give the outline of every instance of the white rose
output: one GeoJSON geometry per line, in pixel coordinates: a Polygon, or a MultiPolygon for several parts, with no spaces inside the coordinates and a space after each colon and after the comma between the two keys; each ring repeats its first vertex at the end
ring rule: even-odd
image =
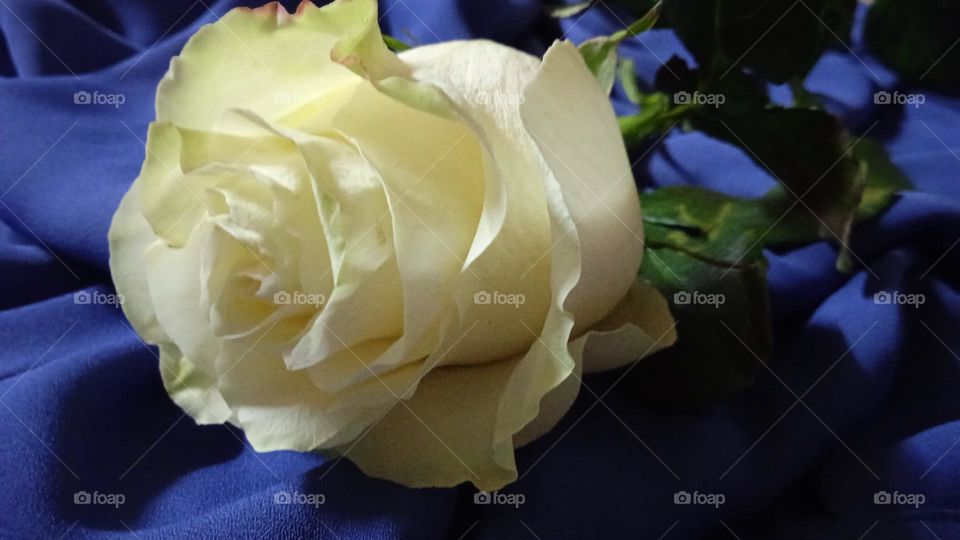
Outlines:
{"type": "Polygon", "coordinates": [[[517,478],[513,448],[546,432],[566,412],[579,390],[581,372],[619,366],[671,343],[676,335],[664,299],[636,279],[642,253],[641,213],[630,167],[609,101],[569,42],[556,42],[542,60],[489,41],[455,42],[417,48],[396,56],[383,45],[373,0],[339,0],[320,9],[306,2],[291,16],[275,3],[256,10],[237,9],[193,35],[160,84],[142,171],[117,210],[110,232],[111,270],[127,316],[143,339],[159,346],[164,384],[174,401],[201,424],[228,422],[242,428],[255,450],[319,450],[349,458],[368,474],[413,486],[448,486],[469,480],[481,489],[494,490],[517,478]]]}

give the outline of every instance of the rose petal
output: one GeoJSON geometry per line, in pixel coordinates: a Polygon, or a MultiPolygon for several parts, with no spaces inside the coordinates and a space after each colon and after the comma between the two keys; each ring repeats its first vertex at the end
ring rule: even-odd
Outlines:
{"type": "MultiPolygon", "coordinates": [[[[314,160],[314,169],[319,171],[327,167],[317,137],[341,138],[354,146],[379,180],[387,196],[398,265],[403,287],[403,334],[389,350],[370,367],[377,373],[388,371],[403,363],[421,359],[438,346],[438,322],[453,304],[453,287],[470,249],[482,208],[485,179],[480,145],[468,125],[408,106],[378,91],[372,83],[364,82],[337,96],[330,109],[301,111],[285,118],[277,124],[261,123],[296,142],[307,160],[314,160]]],[[[358,380],[369,378],[370,372],[357,371],[358,380]]]]}
{"type": "Polygon", "coordinates": [[[227,123],[220,115],[224,110],[235,107],[247,108],[268,119],[274,120],[299,108],[318,102],[335,89],[359,78],[351,69],[371,70],[377,78],[392,74],[402,74],[403,66],[383,43],[377,23],[377,4],[374,0],[337,1],[319,8],[305,1],[293,16],[278,17],[279,4],[272,9],[252,10],[232,9],[215,24],[205,26],[192,36],[178,57],[174,58],[158,89],[157,98],[157,120],[195,129],[242,133],[244,124],[227,123]]]}
{"type": "Polygon", "coordinates": [[[232,413],[219,391],[216,379],[206,372],[199,369],[183,355],[177,346],[170,343],[161,343],[159,348],[161,375],[165,388],[173,401],[195,420],[199,424],[221,424],[230,420],[232,413]]]}
{"type": "Polygon", "coordinates": [[[540,62],[528,54],[488,41],[445,43],[415,48],[401,54],[401,59],[410,64],[415,78],[439,87],[450,97],[460,115],[472,124],[484,146],[484,166],[487,171],[484,208],[465,267],[458,280],[458,323],[451,327],[439,349],[444,353],[441,365],[476,363],[506,358],[525,353],[542,327],[551,298],[549,283],[551,273],[549,252],[552,242],[546,196],[537,156],[520,122],[518,107],[523,89],[540,62]],[[513,304],[478,303],[474,294],[499,294],[517,301],[513,304]]]}
{"type": "Polygon", "coordinates": [[[669,310],[667,301],[657,289],[638,278],[628,293],[611,313],[588,332],[571,344],[571,348],[579,346],[583,351],[583,368],[585,373],[590,373],[617,368],[643,358],[675,343],[677,338],[676,324],[669,310]],[[585,342],[581,346],[576,342],[585,342]]]}
{"type": "Polygon", "coordinates": [[[617,304],[634,281],[640,266],[643,250],[640,204],[630,165],[615,116],[608,98],[586,66],[580,54],[570,42],[554,42],[546,53],[541,67],[525,90],[520,112],[527,130],[536,143],[550,169],[561,185],[565,202],[575,222],[583,251],[583,265],[580,280],[567,302],[576,319],[575,336],[601,319],[617,304]]]}
{"type": "Polygon", "coordinates": [[[182,248],[172,248],[160,242],[152,243],[145,254],[145,259],[148,288],[157,318],[165,333],[184,355],[192,360],[196,368],[213,377],[212,362],[219,353],[219,340],[212,334],[206,308],[200,304],[201,288],[200,275],[201,259],[205,243],[212,229],[210,223],[202,223],[182,248]]]}
{"type": "Polygon", "coordinates": [[[391,479],[412,486],[451,486],[467,480],[484,490],[498,489],[517,477],[513,453],[514,437],[542,414],[552,423],[555,409],[547,416],[541,408],[546,403],[564,409],[571,403],[580,385],[563,383],[576,375],[578,367],[567,346],[574,323],[571,314],[563,309],[564,302],[576,283],[580,273],[580,250],[575,225],[566,207],[560,185],[541,161],[542,187],[549,216],[551,248],[544,253],[550,260],[550,294],[549,311],[542,325],[524,329],[533,344],[524,356],[471,366],[444,366],[430,371],[420,382],[413,397],[395,407],[351,448],[340,448],[367,474],[391,479]],[[561,399],[541,401],[554,391],[561,399]]]}
{"type": "Polygon", "coordinates": [[[225,341],[222,353],[217,360],[217,370],[221,392],[254,449],[258,451],[287,450],[309,451],[349,443],[387,410],[394,399],[393,389],[409,385],[409,371],[417,370],[417,365],[386,374],[346,394],[332,394],[321,391],[312,383],[306,371],[288,371],[283,361],[283,344],[293,339],[300,330],[300,325],[288,320],[281,320],[257,333],[241,339],[225,341]]]}
{"type": "MultiPolygon", "coordinates": [[[[324,362],[332,354],[364,341],[399,337],[403,332],[403,299],[401,281],[395,253],[389,207],[377,173],[352,144],[332,138],[304,136],[299,144],[313,176],[316,180],[320,211],[325,221],[336,270],[336,285],[322,312],[311,322],[311,327],[285,360],[291,369],[300,369],[324,362]]],[[[338,379],[330,378],[329,384],[336,385],[338,379]]]]}
{"type": "Polygon", "coordinates": [[[156,241],[156,237],[142,213],[140,186],[135,182],[124,196],[112,220],[108,236],[110,247],[110,269],[117,291],[125,296],[121,306],[124,313],[138,335],[150,343],[158,343],[166,337],[157,320],[150,297],[144,260],[144,254],[149,245],[156,241]]]}

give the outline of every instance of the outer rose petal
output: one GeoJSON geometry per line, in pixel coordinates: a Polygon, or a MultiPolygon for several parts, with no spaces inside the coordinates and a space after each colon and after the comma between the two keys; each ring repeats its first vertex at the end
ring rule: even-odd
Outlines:
{"type": "MultiPolygon", "coordinates": [[[[582,277],[564,307],[573,313],[576,324],[574,335],[581,334],[612,311],[635,280],[642,258],[642,223],[640,207],[627,155],[608,99],[572,44],[556,42],[546,54],[541,67],[539,59],[506,46],[486,41],[462,41],[419,47],[401,53],[400,58],[411,65],[413,76],[441,87],[469,117],[477,121],[494,153],[498,167],[505,169],[504,190],[515,189],[531,171],[515,163],[524,160],[543,160],[549,172],[558,179],[584,249],[582,277]],[[532,155],[522,149],[531,145],[530,138],[536,143],[532,155]]],[[[511,234],[496,217],[496,209],[502,212],[511,198],[505,193],[498,198],[493,185],[488,187],[488,198],[470,261],[484,250],[496,250],[495,239],[511,234]]],[[[638,313],[654,310],[663,320],[672,320],[662,301],[634,306],[638,313]]],[[[614,363],[607,359],[597,359],[604,370],[637,359],[631,357],[614,363]]],[[[593,364],[593,355],[587,354],[584,369],[588,372],[601,369],[593,364]]],[[[537,268],[530,268],[534,281],[543,278],[537,268]]],[[[465,339],[460,346],[467,348],[474,346],[465,339]]],[[[540,182],[540,170],[535,170],[536,182],[540,182]]],[[[664,344],[674,341],[666,335],[664,344]]],[[[498,290],[511,290],[508,285],[498,290]]]]}
{"type": "Polygon", "coordinates": [[[483,210],[458,285],[458,324],[447,331],[447,339],[439,348],[444,354],[442,364],[462,364],[482,362],[524,354],[541,328],[551,301],[549,248],[552,242],[546,196],[535,148],[529,142],[519,121],[518,100],[525,84],[539,64],[539,59],[490,41],[460,41],[415,48],[401,54],[401,59],[410,65],[415,79],[438,87],[447,94],[458,112],[477,134],[484,146],[483,165],[487,169],[483,210]],[[481,291],[524,295],[525,302],[515,307],[475,304],[474,294],[481,291]]]}
{"type": "MultiPolygon", "coordinates": [[[[338,449],[368,474],[417,487],[452,486],[468,480],[483,490],[496,490],[517,478],[513,449],[515,435],[541,415],[541,400],[576,374],[578,366],[566,347],[574,323],[570,314],[562,309],[563,302],[575,284],[579,273],[579,250],[573,223],[563,204],[559,186],[547,178],[546,186],[554,246],[550,253],[552,271],[549,281],[554,298],[539,338],[527,330],[536,341],[523,357],[467,366],[443,366],[430,371],[423,379],[410,399],[399,403],[356,442],[338,449]]],[[[564,411],[570,406],[562,398],[564,411]]]]}
{"type": "Polygon", "coordinates": [[[157,121],[174,123],[178,126],[205,130],[215,128],[235,132],[242,131],[242,125],[224,125],[220,113],[234,107],[248,108],[271,121],[304,106],[321,103],[326,94],[358,78],[351,67],[378,77],[403,73],[404,67],[384,45],[377,23],[377,3],[373,0],[341,0],[319,8],[308,2],[302,2],[295,15],[287,16],[280,4],[274,3],[255,10],[233,9],[214,24],[205,26],[192,36],[178,57],[174,58],[157,91],[157,121]]]}
{"type": "Polygon", "coordinates": [[[672,345],[677,339],[676,324],[669,310],[667,301],[657,289],[638,278],[628,293],[608,316],[575,341],[583,343],[584,372],[589,373],[618,368],[672,345]]]}
{"type": "MultiPolygon", "coordinates": [[[[517,447],[544,434],[562,417],[578,393],[581,359],[585,372],[614,368],[673,343],[672,318],[659,292],[634,281],[642,255],[642,231],[639,201],[617,124],[607,98],[570,44],[556,43],[542,61],[509,47],[486,41],[452,42],[416,48],[399,55],[412,66],[414,78],[437,85],[449,94],[464,115],[476,122],[503,178],[488,176],[488,197],[470,260],[483,263],[485,253],[496,253],[498,246],[509,245],[516,231],[505,226],[503,211],[511,212],[510,201],[518,198],[517,187],[527,179],[540,183],[544,174],[558,177],[565,205],[570,209],[583,250],[581,279],[564,306],[574,314],[578,334],[595,322],[598,327],[571,343],[568,350],[578,364],[572,375],[542,398],[539,415],[513,438],[517,447]],[[569,170],[551,151],[564,156],[577,156],[577,169],[569,170]],[[524,161],[536,161],[546,171],[532,170],[524,161]],[[632,286],[643,294],[631,294],[618,304],[632,286]],[[556,148],[544,148],[543,133],[556,148]],[[617,305],[617,313],[598,323],[617,305]],[[573,121],[564,116],[577,110],[573,121]]],[[[484,266],[472,264],[471,269],[480,274],[480,285],[485,282],[484,266]]],[[[532,279],[543,281],[542,273],[531,267],[532,279]]],[[[460,343],[465,348],[477,347],[464,338],[460,343]]],[[[459,325],[466,329],[470,317],[459,325]]],[[[520,326],[513,318],[501,317],[520,326]]],[[[509,249],[514,254],[525,250],[509,249]]]]}
{"type": "Polygon", "coordinates": [[[610,315],[589,331],[572,341],[569,346],[570,353],[577,363],[577,370],[559,386],[545,396],[540,405],[540,412],[536,419],[515,436],[514,443],[518,448],[549,432],[565,414],[576,398],[581,382],[581,374],[616,368],[640,359],[673,344],[676,339],[675,323],[667,307],[666,301],[656,289],[638,279],[631,290],[610,315]]]}
{"type": "MultiPolygon", "coordinates": [[[[135,182],[125,195],[112,221],[109,233],[110,251],[110,269],[118,292],[124,295],[123,311],[139,335],[147,342],[160,345],[160,368],[165,387],[173,400],[200,423],[222,423],[230,418],[230,412],[216,388],[209,373],[196,367],[170,339],[158,319],[151,293],[147,269],[148,252],[153,246],[162,246],[143,214],[140,182],[135,182]]],[[[149,170],[145,164],[144,171],[149,170]]]]}
{"type": "Polygon", "coordinates": [[[594,330],[570,346],[583,352],[583,371],[588,373],[622,366],[672,344],[676,338],[672,318],[665,300],[655,289],[636,280],[643,253],[641,209],[629,162],[616,119],[608,98],[586,66],[579,52],[570,42],[554,42],[546,54],[541,67],[526,88],[520,110],[525,127],[540,149],[549,169],[562,186],[564,200],[576,225],[582,248],[582,269],[580,280],[564,306],[575,314],[575,336],[588,329],[594,330]]]}
{"type": "Polygon", "coordinates": [[[125,296],[121,308],[139,336],[151,343],[156,343],[164,339],[165,335],[157,320],[150,297],[143,257],[149,245],[156,241],[156,237],[144,216],[140,198],[140,184],[135,182],[124,196],[113,218],[108,235],[110,247],[110,269],[117,291],[125,296]]]}
{"type": "Polygon", "coordinates": [[[583,250],[581,278],[566,305],[576,316],[576,334],[590,327],[609,313],[630,287],[637,275],[643,254],[642,223],[639,199],[621,134],[607,94],[602,90],[575,47],[567,41],[554,43],[546,53],[541,67],[525,90],[520,112],[524,125],[562,188],[565,201],[575,222],[583,250]]]}
{"type": "Polygon", "coordinates": [[[199,369],[171,343],[164,342],[159,345],[160,351],[161,376],[166,390],[176,404],[192,417],[199,424],[221,424],[230,420],[233,415],[217,386],[217,381],[209,374],[199,369]]]}
{"type": "MultiPolygon", "coordinates": [[[[469,118],[473,118],[486,136],[485,143],[506,170],[527,174],[507,178],[511,183],[491,196],[505,212],[518,212],[517,187],[529,182],[539,187],[549,216],[550,237],[543,250],[550,287],[549,311],[543,324],[522,329],[534,343],[522,357],[469,366],[443,366],[428,373],[411,398],[395,407],[354,445],[339,448],[366,473],[415,486],[450,486],[469,480],[482,489],[496,489],[517,478],[513,449],[528,425],[539,432],[553,424],[569,407],[579,388],[579,361],[567,346],[575,320],[563,306],[580,275],[581,254],[575,224],[568,211],[561,186],[535,153],[519,122],[515,103],[502,109],[487,102],[479,105],[469,100],[478,96],[463,85],[484,84],[478,60],[484,59],[494,66],[515,65],[512,61],[528,62],[523,54],[491,43],[459,43],[446,54],[438,54],[438,45],[415,57],[415,73],[444,88],[469,118]],[[504,152],[512,145],[514,152],[504,152]]],[[[509,214],[497,225],[495,216],[489,216],[494,228],[488,243],[472,262],[482,262],[484,255],[517,246],[509,241],[519,232],[506,226],[512,223],[509,214]]],[[[508,83],[518,96],[524,70],[510,70],[506,78],[495,76],[491,79],[508,83]]]]}
{"type": "MultiPolygon", "coordinates": [[[[233,410],[236,420],[254,449],[260,452],[279,450],[309,451],[346,442],[354,438],[376,417],[383,413],[384,407],[381,403],[366,409],[367,402],[357,407],[330,411],[330,404],[337,396],[322,392],[314,386],[305,371],[287,371],[282,359],[282,344],[299,333],[300,327],[287,318],[243,339],[224,342],[223,351],[215,363],[222,395],[233,410]]],[[[376,392],[386,392],[381,385],[376,392]]],[[[395,373],[391,376],[401,377],[402,373],[395,373]]]]}

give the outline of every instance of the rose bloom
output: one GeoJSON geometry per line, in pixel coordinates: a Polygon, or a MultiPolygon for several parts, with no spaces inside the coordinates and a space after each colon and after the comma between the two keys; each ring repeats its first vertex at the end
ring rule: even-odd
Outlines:
{"type": "Polygon", "coordinates": [[[609,101],[570,42],[555,42],[543,59],[488,41],[460,41],[420,47],[395,55],[383,44],[374,0],[340,0],[321,8],[304,2],[293,15],[276,4],[232,11],[192,37],[160,83],[142,171],[121,202],[110,229],[111,270],[125,313],[142,339],[159,347],[163,383],[173,400],[200,424],[232,423],[242,429],[254,449],[316,451],[348,458],[368,474],[413,486],[451,486],[468,480],[485,491],[499,488],[517,478],[513,449],[549,431],[569,408],[579,390],[581,373],[620,366],[671,343],[676,338],[666,302],[654,289],[636,280],[643,250],[640,206],[628,160],[609,101]]]}

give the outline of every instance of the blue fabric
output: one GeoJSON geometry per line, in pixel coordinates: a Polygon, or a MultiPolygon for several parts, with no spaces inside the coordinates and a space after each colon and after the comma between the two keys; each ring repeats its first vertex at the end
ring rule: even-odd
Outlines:
{"type": "MultiPolygon", "coordinates": [[[[851,48],[826,54],[806,81],[854,130],[870,129],[916,184],[882,218],[857,230],[854,249],[865,264],[854,276],[842,276],[833,269],[836,250],[825,243],[768,255],[777,334],[776,357],[752,389],[697,413],[665,413],[642,407],[619,380],[624,370],[590,377],[572,411],[550,435],[518,451],[521,479],[506,491],[526,496],[520,507],[474,505],[472,488],[412,490],[363,476],[349,461],[330,462],[319,456],[285,452],[254,454],[238,431],[223,426],[198,427],[169,400],[161,386],[155,351],[141,344],[118,308],[75,303],[77,292],[110,294],[106,231],[119,199],[138,171],[156,83],[192,31],[234,6],[230,1],[4,0],[0,9],[0,291],[0,537],[170,538],[309,537],[336,538],[660,538],[859,538],[960,538],[960,357],[958,269],[960,265],[960,101],[927,93],[922,107],[875,107],[873,92],[898,87],[896,77],[873,60],[857,38],[851,48]],[[878,304],[872,300],[878,290],[925,294],[921,308],[878,304]],[[277,491],[325,494],[323,506],[273,504],[277,491]],[[78,91],[124,95],[120,107],[73,104],[78,91]],[[673,504],[678,491],[725,496],[720,507],[673,504]],[[924,505],[874,505],[878,491],[924,495],[924,505]],[[77,505],[73,497],[79,492],[124,495],[123,505],[77,505]]],[[[560,24],[546,20],[537,1],[384,0],[384,31],[414,43],[483,36],[539,52],[561,33],[576,41],[618,28],[617,17],[600,6],[560,24]]],[[[740,150],[701,134],[674,132],[637,167],[642,186],[696,184],[740,195],[762,194],[774,181],[740,150]]],[[[655,30],[625,44],[646,81],[672,53],[689,56],[669,31],[655,30]]],[[[631,108],[617,93],[618,111],[631,108]]]]}

